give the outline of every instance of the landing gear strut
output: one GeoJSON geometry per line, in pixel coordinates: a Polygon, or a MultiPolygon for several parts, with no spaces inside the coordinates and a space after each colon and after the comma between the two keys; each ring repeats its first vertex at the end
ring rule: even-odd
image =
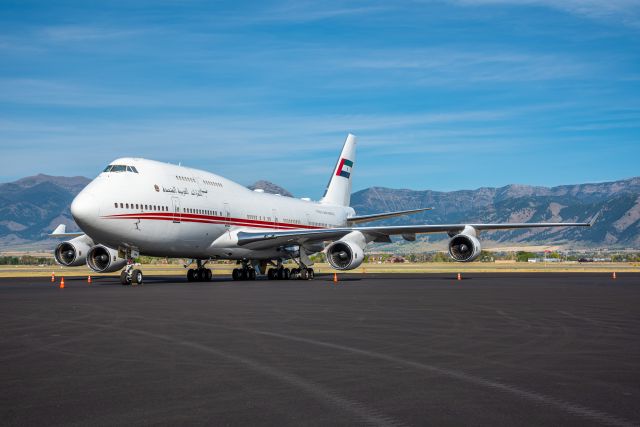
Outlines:
{"type": "Polygon", "coordinates": [[[204,267],[206,263],[206,260],[203,264],[202,260],[196,260],[197,267],[194,269],[189,269],[187,272],[187,279],[189,282],[198,281],[211,281],[212,277],[212,271],[209,269],[204,267]]]}

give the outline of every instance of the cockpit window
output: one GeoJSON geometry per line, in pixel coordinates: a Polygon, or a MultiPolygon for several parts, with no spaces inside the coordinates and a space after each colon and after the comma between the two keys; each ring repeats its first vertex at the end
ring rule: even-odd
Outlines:
{"type": "Polygon", "coordinates": [[[108,165],[104,170],[103,172],[127,172],[138,173],[137,169],[133,166],[123,165],[108,165]]]}

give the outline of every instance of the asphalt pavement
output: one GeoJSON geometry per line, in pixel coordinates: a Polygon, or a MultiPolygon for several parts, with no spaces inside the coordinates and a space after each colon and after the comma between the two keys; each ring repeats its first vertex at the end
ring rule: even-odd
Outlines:
{"type": "Polygon", "coordinates": [[[211,283],[187,283],[183,277],[147,277],[144,286],[123,287],[113,277],[95,278],[91,285],[83,278],[66,277],[64,290],[44,279],[0,279],[0,425],[357,425],[639,425],[640,417],[640,274],[620,274],[614,281],[608,274],[472,274],[456,280],[453,274],[343,275],[335,285],[327,275],[312,281],[274,281],[234,282],[216,277],[211,283]]]}

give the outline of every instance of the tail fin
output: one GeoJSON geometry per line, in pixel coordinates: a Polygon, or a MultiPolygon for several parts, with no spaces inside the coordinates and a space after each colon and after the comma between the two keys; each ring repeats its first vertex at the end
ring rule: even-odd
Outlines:
{"type": "Polygon", "coordinates": [[[334,169],[323,197],[320,203],[345,206],[349,206],[352,186],[352,174],[355,160],[356,142],[356,135],[349,134],[344,144],[342,151],[334,169]]]}

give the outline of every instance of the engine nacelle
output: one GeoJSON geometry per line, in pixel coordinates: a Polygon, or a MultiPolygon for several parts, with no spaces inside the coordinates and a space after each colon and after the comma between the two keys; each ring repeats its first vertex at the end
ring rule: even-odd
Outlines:
{"type": "Polygon", "coordinates": [[[364,250],[358,245],[349,241],[339,240],[329,245],[326,249],[326,256],[327,260],[332,267],[338,270],[349,270],[354,269],[361,265],[364,260],[364,250]]]}
{"type": "Polygon", "coordinates": [[[117,271],[126,265],[126,260],[122,258],[118,257],[118,252],[115,250],[102,245],[97,245],[92,247],[87,255],[86,264],[94,271],[100,273],[105,273],[117,271]]]}
{"type": "Polygon", "coordinates": [[[455,261],[462,262],[470,262],[475,260],[481,253],[481,245],[479,240],[475,236],[467,234],[457,234],[449,241],[449,254],[455,261]]]}
{"type": "Polygon", "coordinates": [[[57,263],[62,266],[71,267],[79,266],[85,264],[88,253],[94,243],[88,236],[82,235],[71,240],[60,243],[54,250],[54,257],[57,263]]]}

